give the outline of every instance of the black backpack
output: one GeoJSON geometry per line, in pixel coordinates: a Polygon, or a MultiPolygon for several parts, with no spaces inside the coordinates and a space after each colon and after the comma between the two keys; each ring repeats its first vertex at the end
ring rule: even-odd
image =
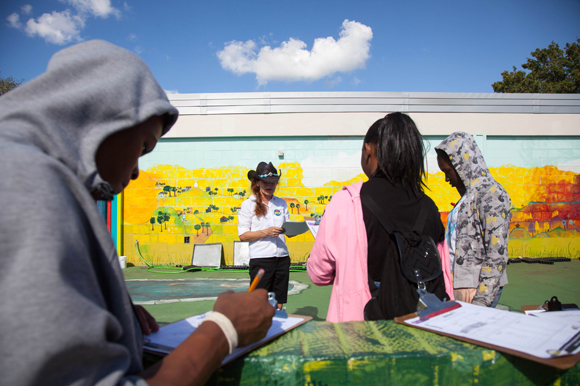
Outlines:
{"type": "Polygon", "coordinates": [[[364,314],[366,320],[374,320],[391,319],[417,311],[417,305],[419,298],[416,288],[422,288],[434,294],[442,301],[448,298],[442,273],[441,260],[435,243],[429,235],[422,235],[423,229],[427,221],[428,211],[427,200],[424,200],[412,232],[402,232],[393,230],[389,217],[385,214],[372,198],[365,194],[361,194],[361,203],[370,210],[379,221],[388,234],[392,241],[396,246],[398,258],[389,257],[386,250],[386,259],[381,277],[381,283],[378,289],[370,275],[368,280],[372,298],[365,306],[364,314]]]}

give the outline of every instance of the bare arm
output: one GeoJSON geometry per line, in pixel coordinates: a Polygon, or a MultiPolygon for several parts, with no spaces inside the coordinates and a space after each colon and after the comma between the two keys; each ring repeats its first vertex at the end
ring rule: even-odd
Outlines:
{"type": "MultiPolygon", "coordinates": [[[[212,322],[204,322],[187,339],[160,362],[151,368],[144,371],[142,375],[151,386],[171,385],[175,386],[196,385],[203,385],[220,365],[221,361],[228,353],[229,348],[227,340],[220,327],[212,322]]],[[[259,289],[254,291],[236,293],[228,291],[219,295],[214,307],[214,311],[222,313],[231,320],[238,334],[239,346],[244,346],[263,338],[271,325],[275,310],[267,301],[267,290],[259,289]]]]}
{"type": "Polygon", "coordinates": [[[280,227],[274,227],[274,226],[262,230],[254,231],[248,231],[240,235],[239,237],[241,241],[246,241],[250,242],[259,240],[265,237],[278,237],[279,235],[284,233],[284,229],[280,227]]]}

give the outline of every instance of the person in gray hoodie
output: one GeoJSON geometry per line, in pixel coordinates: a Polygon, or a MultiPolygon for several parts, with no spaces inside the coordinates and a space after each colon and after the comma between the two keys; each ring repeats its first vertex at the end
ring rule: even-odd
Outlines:
{"type": "Polygon", "coordinates": [[[115,246],[95,203],[95,199],[110,200],[139,175],[138,158],[153,149],[160,138],[176,122],[178,114],[144,62],[133,53],[104,41],[89,41],[61,50],[52,57],[45,73],[0,97],[0,197],[2,220],[0,227],[0,289],[3,299],[0,303],[0,371],[3,384],[14,386],[26,385],[184,385],[204,383],[225,357],[238,344],[242,346],[263,338],[271,324],[274,309],[268,303],[266,290],[234,294],[231,290],[219,296],[209,322],[205,322],[181,345],[163,360],[145,371],[142,366],[143,335],[159,328],[153,317],[143,308],[132,304],[119,263],[115,246]]]}
{"type": "Polygon", "coordinates": [[[463,132],[454,132],[436,147],[439,168],[445,173],[445,178],[460,194],[461,198],[449,214],[446,233],[453,277],[455,299],[484,306],[497,306],[504,285],[508,284],[506,270],[508,259],[508,245],[511,201],[508,193],[491,175],[479,148],[471,135],[463,132]]]}

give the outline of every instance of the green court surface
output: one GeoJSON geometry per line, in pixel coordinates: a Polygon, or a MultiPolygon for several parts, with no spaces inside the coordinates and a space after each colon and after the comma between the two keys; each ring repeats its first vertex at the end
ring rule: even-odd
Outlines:
{"type": "MultiPolygon", "coordinates": [[[[507,306],[512,311],[521,312],[521,305],[530,305],[541,304],[555,295],[563,303],[575,303],[580,305],[580,260],[574,260],[567,262],[559,262],[552,265],[520,263],[508,265],[508,276],[509,284],[505,286],[499,305],[507,306]]],[[[325,320],[332,286],[322,287],[314,286],[308,277],[307,272],[291,272],[290,279],[309,285],[307,289],[296,295],[290,295],[286,306],[288,313],[310,316],[316,321],[325,320]]],[[[169,323],[193,315],[211,310],[213,305],[214,301],[199,301],[195,302],[182,302],[166,304],[144,305],[160,323],[169,323]]],[[[129,267],[123,271],[126,279],[172,279],[217,278],[249,278],[248,274],[243,272],[217,271],[190,272],[179,274],[164,274],[147,272],[145,267],[129,267]]]]}
{"type": "MultiPolygon", "coordinates": [[[[580,363],[568,370],[561,370],[529,360],[467,343],[451,338],[405,326],[391,321],[331,323],[325,321],[331,288],[313,286],[306,272],[291,272],[290,279],[310,286],[297,295],[289,295],[286,307],[289,313],[313,316],[313,321],[308,322],[222,367],[213,374],[206,385],[306,385],[310,386],[339,385],[435,385],[531,385],[552,385],[565,386],[580,385],[580,363]]],[[[508,277],[510,284],[505,287],[500,304],[514,312],[521,312],[521,305],[540,304],[556,295],[562,303],[580,303],[580,261],[574,260],[551,265],[518,263],[508,265],[508,277]]],[[[200,301],[150,305],[144,305],[161,324],[168,323],[211,310],[214,301],[200,301]]],[[[249,278],[247,273],[222,271],[169,274],[150,273],[143,267],[129,267],[124,272],[127,279],[249,278]]],[[[158,360],[146,355],[146,363],[158,360]]]]}

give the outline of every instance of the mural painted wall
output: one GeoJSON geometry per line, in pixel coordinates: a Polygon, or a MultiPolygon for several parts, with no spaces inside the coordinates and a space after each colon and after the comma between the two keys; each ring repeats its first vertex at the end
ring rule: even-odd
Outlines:
{"type": "MultiPolygon", "coordinates": [[[[276,194],[288,203],[292,221],[301,221],[303,216],[320,215],[334,194],[344,186],[366,179],[360,168],[362,137],[320,138],[303,138],[203,140],[162,140],[153,153],[142,158],[140,178],[131,183],[124,193],[123,252],[134,265],[143,265],[133,246],[139,240],[140,250],[149,263],[163,265],[190,264],[194,244],[223,243],[226,263],[233,264],[233,242],[237,240],[237,213],[243,201],[251,195],[247,173],[261,161],[271,161],[284,172],[276,194]]],[[[512,199],[512,216],[509,247],[510,257],[579,257],[580,250],[580,138],[494,138],[476,137],[493,176],[506,188],[512,199]]],[[[459,197],[458,193],[445,182],[443,173],[438,171],[434,148],[444,137],[429,137],[426,145],[431,149],[428,154],[428,193],[438,205],[444,225],[448,214],[459,197]]],[[[308,233],[287,240],[292,262],[305,262],[315,239],[308,233]]]]}

